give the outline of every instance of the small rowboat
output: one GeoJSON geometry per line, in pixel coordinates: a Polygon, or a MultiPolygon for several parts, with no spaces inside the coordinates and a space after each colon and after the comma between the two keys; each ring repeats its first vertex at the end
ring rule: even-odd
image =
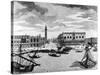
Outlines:
{"type": "Polygon", "coordinates": [[[48,53],[49,56],[56,57],[60,57],[62,55],[53,50],[50,50],[52,51],[48,53]]]}
{"type": "Polygon", "coordinates": [[[40,58],[42,56],[36,55],[32,55],[34,56],[27,55],[30,56],[28,57],[32,59],[35,58],[40,58]]]}

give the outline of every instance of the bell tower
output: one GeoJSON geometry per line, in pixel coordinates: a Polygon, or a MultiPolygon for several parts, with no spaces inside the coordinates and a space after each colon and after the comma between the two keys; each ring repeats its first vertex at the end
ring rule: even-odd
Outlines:
{"type": "Polygon", "coordinates": [[[47,40],[47,26],[45,26],[45,40],[47,40]]]}

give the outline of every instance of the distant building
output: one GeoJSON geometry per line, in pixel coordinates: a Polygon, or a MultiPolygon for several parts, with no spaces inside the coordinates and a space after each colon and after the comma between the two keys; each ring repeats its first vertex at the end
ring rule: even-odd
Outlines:
{"type": "Polygon", "coordinates": [[[31,36],[30,39],[30,47],[40,47],[45,44],[45,38],[40,36],[41,35],[37,36],[31,36]]]}
{"type": "Polygon", "coordinates": [[[40,36],[39,34],[39,36],[35,36],[23,35],[17,35],[13,36],[13,46],[14,48],[18,48],[20,45],[21,43],[23,48],[34,47],[40,47],[45,44],[45,38],[40,36]]]}
{"type": "Polygon", "coordinates": [[[86,34],[85,32],[65,32],[61,33],[58,37],[58,41],[62,47],[62,45],[66,45],[75,44],[73,45],[77,44],[75,45],[84,43],[86,34]]]}
{"type": "Polygon", "coordinates": [[[18,48],[20,45],[21,44],[23,45],[21,46],[25,48],[32,47],[40,47],[46,43],[47,41],[47,26],[45,26],[45,37],[41,37],[41,35],[36,36],[22,35],[12,35],[11,38],[11,44],[14,48],[18,48]]]}
{"type": "Polygon", "coordinates": [[[95,37],[90,37],[92,38],[87,38],[85,39],[85,43],[89,42],[93,44],[97,44],[97,38],[95,37]]]}
{"type": "Polygon", "coordinates": [[[20,45],[21,44],[22,44],[22,47],[29,47],[30,45],[29,46],[30,39],[29,41],[30,36],[26,35],[14,35],[16,36],[11,36],[13,37],[12,40],[13,46],[14,48],[18,48],[20,45]],[[21,41],[21,39],[23,39],[22,42],[21,41]]]}

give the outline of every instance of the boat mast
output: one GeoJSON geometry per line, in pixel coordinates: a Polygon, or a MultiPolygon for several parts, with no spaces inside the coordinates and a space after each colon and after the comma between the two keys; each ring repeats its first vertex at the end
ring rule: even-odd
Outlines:
{"type": "Polygon", "coordinates": [[[21,65],[21,56],[22,50],[21,52],[22,44],[22,37],[21,39],[19,49],[19,55],[20,59],[19,62],[21,65]]]}

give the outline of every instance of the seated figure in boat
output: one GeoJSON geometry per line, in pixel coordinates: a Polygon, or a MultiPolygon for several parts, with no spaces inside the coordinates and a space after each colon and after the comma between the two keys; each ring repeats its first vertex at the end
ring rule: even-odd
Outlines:
{"type": "Polygon", "coordinates": [[[85,48],[85,52],[84,56],[81,61],[80,64],[86,68],[91,68],[95,66],[96,65],[96,61],[94,61],[94,59],[90,51],[92,47],[93,47],[91,43],[88,42],[85,48]]]}
{"type": "Polygon", "coordinates": [[[58,52],[53,49],[51,49],[51,51],[47,54],[50,56],[56,57],[60,57],[62,55],[58,53],[56,53],[58,52]]]}

